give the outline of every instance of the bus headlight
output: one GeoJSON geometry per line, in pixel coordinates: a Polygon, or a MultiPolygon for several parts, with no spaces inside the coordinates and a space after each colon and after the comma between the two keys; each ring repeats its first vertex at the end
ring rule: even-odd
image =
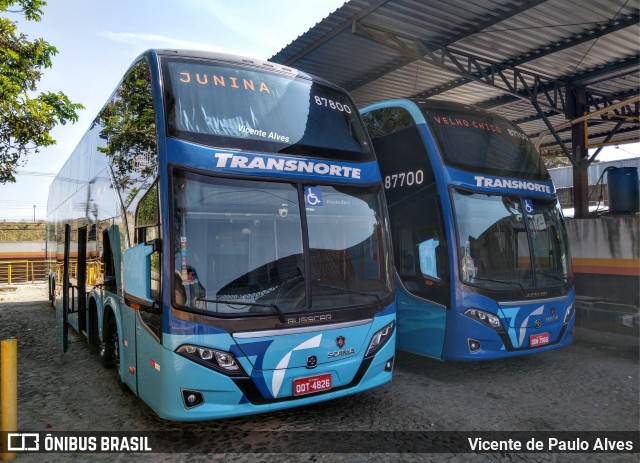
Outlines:
{"type": "Polygon", "coordinates": [[[565,315],[564,322],[562,323],[567,324],[575,310],[575,306],[573,301],[568,307],[565,315]]]}
{"type": "Polygon", "coordinates": [[[244,372],[233,355],[227,352],[214,349],[191,345],[181,345],[176,351],[176,353],[197,363],[204,366],[226,374],[230,376],[247,376],[244,372]]]}
{"type": "Polygon", "coordinates": [[[393,333],[395,325],[395,321],[393,321],[375,333],[372,338],[365,354],[365,358],[373,355],[386,343],[393,333]]]}
{"type": "Polygon", "coordinates": [[[490,313],[477,309],[469,309],[464,312],[464,314],[474,319],[479,321],[489,327],[495,330],[502,330],[502,325],[498,317],[490,313]]]}

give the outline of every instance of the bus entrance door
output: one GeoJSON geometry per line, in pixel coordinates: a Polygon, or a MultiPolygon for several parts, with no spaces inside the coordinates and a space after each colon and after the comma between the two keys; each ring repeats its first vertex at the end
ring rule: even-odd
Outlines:
{"type": "Polygon", "coordinates": [[[398,328],[398,349],[409,352],[434,358],[441,359],[445,334],[447,311],[445,307],[434,302],[412,296],[408,294],[400,283],[396,289],[398,328]]]}
{"type": "MultiPolygon", "coordinates": [[[[123,253],[124,277],[124,295],[125,303],[122,312],[123,335],[121,353],[121,364],[122,378],[136,394],[140,395],[138,388],[138,360],[141,350],[147,351],[150,343],[157,348],[158,343],[147,330],[142,317],[156,315],[160,310],[156,302],[150,296],[150,264],[149,257],[154,251],[154,245],[140,244],[128,249],[123,253]]],[[[143,361],[140,366],[145,366],[143,361]]]]}

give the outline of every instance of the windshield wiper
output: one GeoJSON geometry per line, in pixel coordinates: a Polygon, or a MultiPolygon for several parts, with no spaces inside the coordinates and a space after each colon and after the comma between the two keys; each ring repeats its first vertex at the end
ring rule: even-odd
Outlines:
{"type": "Polygon", "coordinates": [[[193,301],[198,302],[203,302],[220,303],[225,304],[230,306],[235,305],[250,306],[261,307],[265,307],[272,308],[276,312],[278,316],[280,321],[284,324],[286,322],[283,314],[280,308],[275,304],[268,304],[251,302],[233,301],[218,299],[207,299],[198,297],[193,301]]]}
{"type": "Polygon", "coordinates": [[[539,274],[550,278],[555,279],[564,283],[568,283],[568,278],[563,276],[560,276],[548,273],[540,270],[536,270],[536,274],[539,274]]]}
{"type": "Polygon", "coordinates": [[[313,283],[321,287],[332,289],[349,293],[358,294],[372,297],[376,298],[379,305],[382,306],[381,299],[377,294],[373,293],[369,293],[362,291],[348,289],[330,285],[323,284],[318,282],[319,281],[314,280],[313,283]]]}
{"type": "Polygon", "coordinates": [[[492,282],[514,285],[518,286],[521,290],[525,290],[521,283],[513,281],[501,280],[499,279],[481,278],[476,277],[472,279],[475,281],[476,280],[492,282]]]}

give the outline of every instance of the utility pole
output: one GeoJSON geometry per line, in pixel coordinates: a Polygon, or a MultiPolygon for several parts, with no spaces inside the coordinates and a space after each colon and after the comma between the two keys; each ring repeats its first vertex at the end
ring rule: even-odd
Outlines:
{"type": "Polygon", "coordinates": [[[34,224],[36,222],[35,215],[36,205],[33,205],[34,211],[33,220],[34,224]]]}

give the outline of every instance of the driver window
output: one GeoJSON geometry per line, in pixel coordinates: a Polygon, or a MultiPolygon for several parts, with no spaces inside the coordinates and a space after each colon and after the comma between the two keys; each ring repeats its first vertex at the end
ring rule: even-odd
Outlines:
{"type": "Polygon", "coordinates": [[[444,236],[439,204],[435,185],[424,190],[422,194],[414,196],[411,201],[403,201],[389,208],[394,242],[394,257],[398,274],[405,288],[412,293],[430,300],[446,305],[448,300],[447,289],[447,263],[444,236]]]}
{"type": "Polygon", "coordinates": [[[437,229],[435,229],[431,235],[426,239],[418,244],[419,263],[420,271],[425,278],[441,279],[440,278],[438,267],[437,252],[440,242],[437,229]]]}

